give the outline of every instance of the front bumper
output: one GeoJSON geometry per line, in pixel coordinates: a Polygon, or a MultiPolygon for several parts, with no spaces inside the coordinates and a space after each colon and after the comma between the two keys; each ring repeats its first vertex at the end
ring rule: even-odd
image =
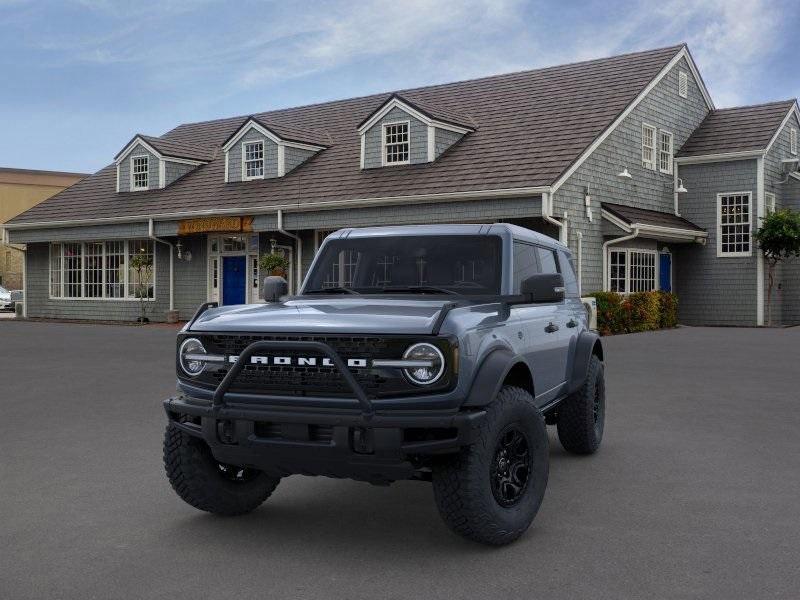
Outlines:
{"type": "Polygon", "coordinates": [[[374,482],[385,482],[418,476],[426,456],[456,452],[476,439],[477,431],[486,414],[484,410],[466,411],[395,411],[377,412],[367,417],[359,410],[329,409],[304,409],[259,405],[227,404],[215,407],[211,401],[178,395],[163,402],[170,422],[188,434],[202,439],[208,444],[215,459],[223,463],[252,467],[280,476],[300,474],[350,478],[374,482]]]}

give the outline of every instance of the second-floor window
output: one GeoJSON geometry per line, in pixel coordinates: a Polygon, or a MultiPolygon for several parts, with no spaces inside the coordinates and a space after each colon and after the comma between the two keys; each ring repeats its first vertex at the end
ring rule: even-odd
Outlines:
{"type": "Polygon", "coordinates": [[[137,156],[131,158],[131,186],[132,190],[147,190],[149,187],[149,156],[137,156]]]}
{"type": "Polygon", "coordinates": [[[671,174],[673,171],[673,134],[665,131],[659,131],[659,170],[663,173],[671,174]]]}
{"type": "Polygon", "coordinates": [[[248,179],[263,178],[264,174],[264,146],[262,141],[256,142],[248,142],[243,145],[244,165],[244,178],[248,179]]]}
{"type": "Polygon", "coordinates": [[[403,164],[408,164],[410,156],[409,122],[404,122],[385,124],[383,128],[384,146],[383,151],[384,165],[403,164]]]}
{"type": "Polygon", "coordinates": [[[656,166],[656,128],[647,124],[642,124],[642,166],[647,169],[655,170],[656,166]]]}
{"type": "Polygon", "coordinates": [[[718,256],[748,256],[751,252],[751,195],[748,191],[743,193],[722,194],[718,195],[718,256]]]}

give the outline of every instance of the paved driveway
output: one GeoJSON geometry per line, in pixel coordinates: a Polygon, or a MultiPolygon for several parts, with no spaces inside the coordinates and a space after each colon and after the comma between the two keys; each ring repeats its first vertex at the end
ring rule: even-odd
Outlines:
{"type": "Polygon", "coordinates": [[[606,438],[599,454],[589,458],[569,457],[551,437],[551,479],[542,509],[528,534],[511,547],[490,550],[450,535],[438,518],[429,485],[407,481],[384,489],[357,482],[295,477],[282,481],[275,496],[252,515],[235,519],[216,518],[193,510],[175,497],[163,474],[160,453],[164,421],[159,401],[173,390],[173,330],[148,328],[1,322],[0,333],[0,598],[121,598],[524,598],[665,599],[694,598],[797,598],[800,588],[800,371],[797,364],[800,330],[688,329],[606,339],[609,404],[606,438]]]}

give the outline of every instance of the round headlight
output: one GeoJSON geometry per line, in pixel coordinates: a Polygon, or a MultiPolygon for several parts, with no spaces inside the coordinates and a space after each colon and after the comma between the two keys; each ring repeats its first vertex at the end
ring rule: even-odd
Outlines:
{"type": "Polygon", "coordinates": [[[186,374],[192,377],[199,375],[204,369],[206,365],[205,361],[198,358],[198,357],[206,354],[206,351],[200,340],[194,338],[190,338],[183,341],[179,350],[179,360],[181,367],[186,374]]]}
{"type": "Polygon", "coordinates": [[[418,343],[409,347],[404,354],[403,359],[411,361],[421,361],[429,364],[429,366],[416,366],[403,369],[406,376],[414,383],[420,385],[429,385],[439,380],[444,373],[445,365],[444,357],[440,350],[432,344],[428,343],[418,343]]]}

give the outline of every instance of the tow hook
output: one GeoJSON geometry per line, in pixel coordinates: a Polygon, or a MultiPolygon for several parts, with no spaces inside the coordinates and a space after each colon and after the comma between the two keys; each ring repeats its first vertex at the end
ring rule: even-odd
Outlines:
{"type": "Polygon", "coordinates": [[[217,429],[218,439],[224,444],[232,445],[236,443],[235,434],[235,429],[233,421],[229,420],[221,420],[217,422],[217,429]]]}

